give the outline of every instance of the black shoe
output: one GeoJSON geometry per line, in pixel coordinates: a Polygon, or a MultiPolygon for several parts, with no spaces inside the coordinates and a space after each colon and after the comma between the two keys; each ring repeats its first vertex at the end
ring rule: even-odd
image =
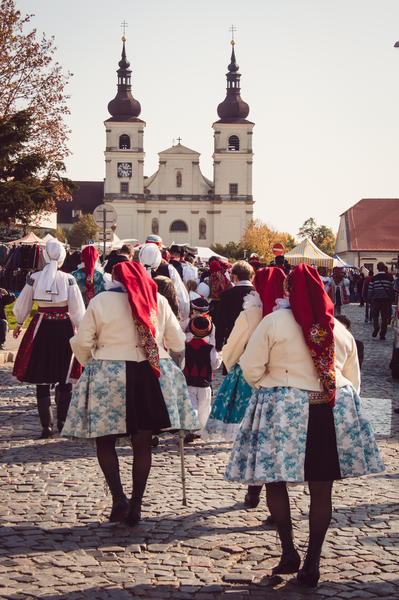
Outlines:
{"type": "Polygon", "coordinates": [[[184,442],[185,444],[190,443],[194,441],[195,437],[193,433],[188,433],[190,434],[186,434],[186,436],[184,438],[184,442]]]}
{"type": "Polygon", "coordinates": [[[275,525],[275,520],[273,518],[271,514],[265,519],[264,524],[271,525],[275,525]]]}
{"type": "Polygon", "coordinates": [[[152,439],[151,443],[151,447],[154,448],[156,448],[158,446],[159,442],[159,438],[158,436],[154,436],[152,439]]]}
{"type": "Polygon", "coordinates": [[[305,560],[302,568],[298,572],[297,577],[297,581],[300,585],[312,587],[316,587],[320,577],[319,562],[324,538],[324,534],[311,534],[310,535],[308,548],[305,560]]]}
{"type": "Polygon", "coordinates": [[[247,493],[244,499],[244,503],[247,507],[251,508],[255,508],[259,505],[260,499],[260,494],[253,494],[247,493]]]}
{"type": "Polygon", "coordinates": [[[41,436],[37,439],[48,439],[52,437],[52,427],[50,426],[44,426],[42,429],[42,431],[41,436]]]}
{"type": "Polygon", "coordinates": [[[125,494],[121,497],[113,502],[111,513],[109,519],[110,522],[119,522],[124,521],[128,512],[129,508],[129,502],[125,494]]]}
{"type": "Polygon", "coordinates": [[[381,342],[382,341],[385,341],[387,339],[384,337],[380,337],[381,342]]]}
{"type": "Polygon", "coordinates": [[[141,510],[142,498],[132,498],[130,501],[130,505],[125,521],[128,526],[132,527],[138,524],[141,518],[141,510]]]}
{"type": "Polygon", "coordinates": [[[272,569],[272,575],[283,574],[292,574],[298,572],[300,564],[300,556],[294,546],[293,540],[292,523],[290,518],[279,521],[276,522],[276,527],[281,541],[282,549],[282,553],[279,564],[272,569]]]}
{"type": "Polygon", "coordinates": [[[372,337],[375,338],[376,338],[380,329],[380,328],[379,326],[376,330],[375,328],[372,334],[372,337]]]}

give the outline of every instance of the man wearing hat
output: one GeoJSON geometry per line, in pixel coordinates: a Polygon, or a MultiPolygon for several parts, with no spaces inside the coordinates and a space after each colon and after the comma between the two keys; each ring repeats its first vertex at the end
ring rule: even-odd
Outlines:
{"type": "Polygon", "coordinates": [[[185,375],[191,402],[194,410],[198,418],[201,428],[197,435],[192,434],[188,434],[185,439],[186,442],[191,442],[196,437],[200,437],[209,416],[211,409],[211,402],[212,392],[211,383],[213,379],[213,375],[212,370],[218,368],[222,362],[221,354],[216,351],[213,345],[209,344],[205,339],[210,334],[212,327],[211,319],[207,316],[196,315],[190,320],[189,329],[193,336],[192,340],[186,343],[184,376],[185,375]]]}

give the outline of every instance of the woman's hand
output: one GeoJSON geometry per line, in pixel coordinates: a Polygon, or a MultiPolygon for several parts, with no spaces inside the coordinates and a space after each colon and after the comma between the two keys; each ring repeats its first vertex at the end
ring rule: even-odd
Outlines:
{"type": "Polygon", "coordinates": [[[22,328],[21,326],[17,325],[14,330],[13,333],[13,338],[16,339],[18,338],[21,332],[22,328]]]}

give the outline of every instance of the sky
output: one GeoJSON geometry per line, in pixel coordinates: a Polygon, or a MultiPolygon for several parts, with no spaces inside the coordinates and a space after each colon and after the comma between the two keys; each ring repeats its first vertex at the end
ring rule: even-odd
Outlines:
{"type": "Polygon", "coordinates": [[[213,180],[213,122],[218,120],[217,105],[225,99],[227,66],[231,60],[230,27],[235,26],[235,52],[241,75],[241,96],[250,106],[249,120],[255,123],[253,139],[254,156],[253,175],[254,216],[280,231],[286,231],[295,237],[304,221],[311,217],[337,232],[341,214],[363,198],[399,198],[399,49],[393,47],[399,39],[399,0],[215,0],[147,0],[143,2],[126,0],[16,0],[16,6],[24,14],[34,14],[31,24],[41,33],[55,37],[57,62],[74,74],[67,88],[71,113],[67,121],[71,131],[69,148],[73,154],[65,161],[70,179],[98,181],[104,179],[105,121],[109,116],[106,105],[116,95],[116,72],[122,49],[122,21],[128,22],[126,49],[132,72],[132,94],[141,104],[141,119],[145,121],[144,147],[146,154],[144,172],[148,177],[158,169],[158,152],[168,149],[179,136],[184,145],[201,153],[200,166],[205,177],[213,180]]]}

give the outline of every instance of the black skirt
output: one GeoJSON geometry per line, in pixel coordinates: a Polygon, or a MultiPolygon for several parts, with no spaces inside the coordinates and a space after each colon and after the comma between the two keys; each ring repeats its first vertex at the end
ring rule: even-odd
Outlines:
{"type": "Polygon", "coordinates": [[[309,404],[309,415],[305,455],[304,471],[306,481],[328,481],[341,479],[334,420],[331,404],[324,403],[322,404],[309,404]]]}
{"type": "Polygon", "coordinates": [[[32,352],[29,361],[24,379],[25,382],[36,384],[42,384],[65,383],[71,361],[72,351],[69,341],[74,334],[72,323],[69,319],[57,320],[43,319],[40,325],[33,342],[32,352]]]}
{"type": "Polygon", "coordinates": [[[166,429],[171,427],[168,411],[164,400],[159,381],[148,361],[137,362],[126,361],[126,429],[128,435],[138,434],[138,430],[151,430],[155,433],[159,433],[161,429],[166,429]]]}

